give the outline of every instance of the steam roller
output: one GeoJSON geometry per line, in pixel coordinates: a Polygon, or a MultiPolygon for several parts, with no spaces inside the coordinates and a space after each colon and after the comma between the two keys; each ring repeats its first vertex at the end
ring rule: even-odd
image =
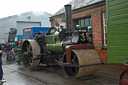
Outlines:
{"type": "MultiPolygon", "coordinates": [[[[84,49],[86,48],[78,49],[80,48],[76,49],[73,48],[69,54],[71,55],[70,60],[70,64],[67,59],[68,57],[68,53],[66,54],[65,52],[64,54],[62,58],[63,58],[62,61],[59,62],[59,60],[57,63],[62,66],[63,66],[65,72],[68,76],[72,78],[76,78],[85,76],[90,75],[98,71],[100,67],[100,63],[101,63],[99,56],[95,49],[84,49]]],[[[29,68],[35,68],[40,64],[41,60],[40,47],[36,40],[26,40],[25,42],[24,40],[23,47],[23,52],[22,50],[23,58],[23,62],[24,66],[28,67],[29,68]]]]}
{"type": "Polygon", "coordinates": [[[100,67],[101,63],[99,56],[95,49],[91,40],[91,36],[89,37],[87,37],[88,29],[86,28],[78,29],[74,31],[72,31],[71,26],[71,5],[65,5],[66,24],[66,30],[65,28],[61,26],[60,28],[52,27],[51,28],[47,34],[41,33],[36,33],[35,37],[31,40],[29,39],[24,41],[22,47],[22,58],[24,66],[30,68],[35,68],[40,64],[45,64],[45,66],[53,66],[58,65],[62,66],[64,70],[67,75],[68,76],[72,78],[77,78],[85,76],[90,75],[98,71],[100,67]]]}

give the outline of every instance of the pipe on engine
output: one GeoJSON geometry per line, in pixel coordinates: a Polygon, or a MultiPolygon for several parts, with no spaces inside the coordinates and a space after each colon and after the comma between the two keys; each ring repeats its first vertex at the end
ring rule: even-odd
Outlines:
{"type": "Polygon", "coordinates": [[[72,30],[71,28],[73,27],[71,27],[72,23],[72,13],[71,6],[72,5],[68,4],[66,5],[65,6],[65,15],[66,21],[66,25],[68,36],[71,36],[72,30]]]}

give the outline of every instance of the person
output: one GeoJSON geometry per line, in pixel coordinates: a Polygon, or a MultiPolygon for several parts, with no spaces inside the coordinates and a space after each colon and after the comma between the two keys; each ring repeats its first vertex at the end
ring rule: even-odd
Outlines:
{"type": "Polygon", "coordinates": [[[92,38],[87,31],[86,36],[86,37],[88,41],[88,43],[92,44],[93,43],[92,38]]]}
{"type": "Polygon", "coordinates": [[[16,43],[15,42],[11,42],[10,45],[11,45],[11,49],[15,48],[16,47],[16,43]]]}
{"type": "Polygon", "coordinates": [[[8,42],[7,40],[6,43],[4,47],[5,49],[5,51],[7,55],[6,59],[7,61],[9,57],[9,53],[11,49],[11,46],[8,42]]]}
{"type": "Polygon", "coordinates": [[[15,48],[12,48],[12,50],[13,60],[17,59],[16,58],[15,48]]]}
{"type": "Polygon", "coordinates": [[[2,47],[0,43],[0,83],[3,83],[7,81],[3,79],[3,75],[2,62],[2,57],[1,59],[2,55],[3,51],[2,53],[2,47]]]}
{"type": "Polygon", "coordinates": [[[20,40],[19,41],[17,52],[17,61],[20,66],[22,59],[21,52],[22,42],[24,41],[20,40]]]}

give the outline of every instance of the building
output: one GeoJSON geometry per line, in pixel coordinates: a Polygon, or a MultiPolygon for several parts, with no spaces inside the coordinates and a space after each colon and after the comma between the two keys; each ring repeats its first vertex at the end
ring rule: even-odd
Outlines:
{"type": "MultiPolygon", "coordinates": [[[[72,30],[78,29],[81,28],[87,28],[92,30],[92,34],[93,44],[95,47],[97,51],[100,55],[101,60],[105,63],[107,63],[107,52],[106,47],[107,45],[106,28],[107,30],[106,25],[106,11],[105,0],[72,0],[69,4],[73,5],[72,6],[72,30]]],[[[64,8],[61,9],[52,16],[50,17],[51,25],[52,26],[58,26],[65,25],[65,16],[64,12],[65,12],[64,8]]]]}
{"type": "Polygon", "coordinates": [[[23,35],[23,28],[27,27],[38,26],[46,26],[50,27],[51,25],[49,19],[49,17],[52,15],[46,12],[27,12],[25,13],[24,13],[17,15],[7,17],[3,18],[0,19],[0,31],[1,29],[0,34],[0,41],[1,43],[5,42],[8,38],[9,29],[12,28],[16,28],[17,30],[17,35],[23,35]]]}

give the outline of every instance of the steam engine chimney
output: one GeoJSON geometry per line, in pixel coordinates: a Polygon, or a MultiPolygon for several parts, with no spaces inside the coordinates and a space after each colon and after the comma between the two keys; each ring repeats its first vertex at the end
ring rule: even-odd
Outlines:
{"type": "Polygon", "coordinates": [[[68,4],[66,5],[65,6],[65,12],[66,24],[67,32],[69,35],[70,37],[72,32],[72,26],[71,28],[72,23],[71,25],[72,21],[72,13],[71,6],[72,5],[68,4]]]}

